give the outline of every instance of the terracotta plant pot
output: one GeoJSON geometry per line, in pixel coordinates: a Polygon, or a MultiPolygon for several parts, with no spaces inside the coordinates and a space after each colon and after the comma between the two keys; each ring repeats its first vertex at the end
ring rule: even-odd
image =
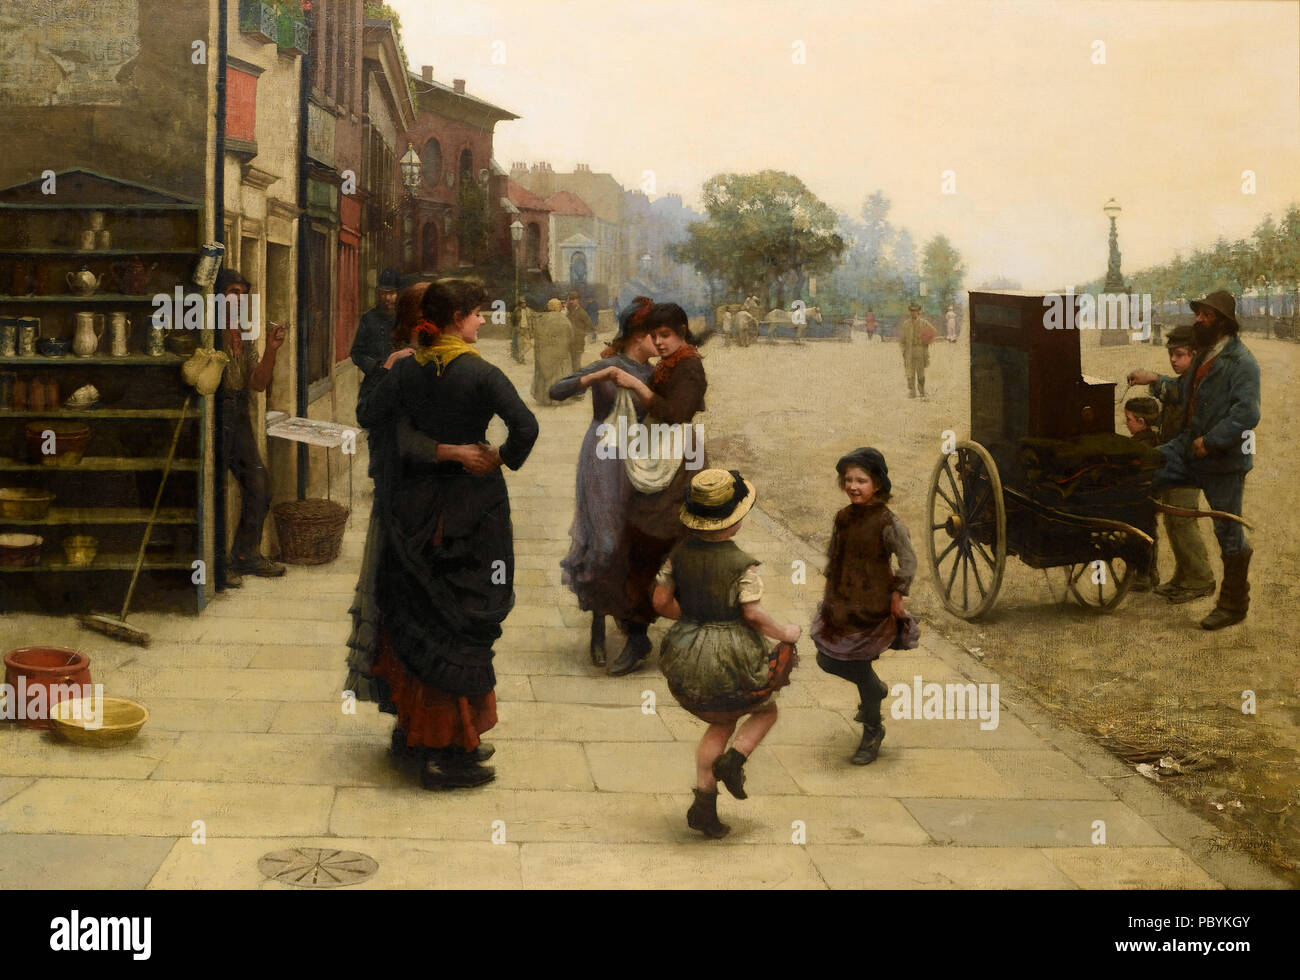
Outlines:
{"type": "Polygon", "coordinates": [[[26,427],[26,435],[29,457],[32,462],[48,465],[75,465],[80,463],[91,434],[90,427],[81,423],[54,421],[30,422],[26,427]],[[48,456],[42,451],[45,444],[44,433],[48,430],[54,433],[54,453],[48,456]]]}
{"type": "Polygon", "coordinates": [[[14,692],[11,696],[17,698],[22,679],[22,690],[27,693],[26,704],[20,702],[13,705],[9,713],[16,717],[32,702],[31,690],[38,687],[44,688],[45,718],[23,718],[19,723],[24,727],[38,729],[54,729],[54,723],[49,717],[50,697],[82,697],[90,685],[89,658],[80,652],[60,648],[26,647],[12,650],[4,655],[5,681],[14,692]],[[72,690],[67,685],[77,685],[72,690]]]}

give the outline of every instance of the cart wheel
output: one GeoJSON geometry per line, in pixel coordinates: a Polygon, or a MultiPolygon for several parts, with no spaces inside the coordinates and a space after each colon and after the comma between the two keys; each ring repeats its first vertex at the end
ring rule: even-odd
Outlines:
{"type": "Polygon", "coordinates": [[[1095,559],[1102,564],[1095,570],[1093,561],[1067,566],[1067,583],[1069,591],[1079,604],[1095,612],[1107,612],[1117,607],[1131,587],[1135,573],[1134,568],[1122,558],[1095,559]]]}
{"type": "Polygon", "coordinates": [[[1005,568],[1006,552],[1006,515],[1001,481],[991,455],[976,442],[960,441],[954,453],[941,456],[932,473],[928,497],[929,531],[927,547],[933,581],[949,613],[971,621],[989,610],[995,602],[1005,568]]]}

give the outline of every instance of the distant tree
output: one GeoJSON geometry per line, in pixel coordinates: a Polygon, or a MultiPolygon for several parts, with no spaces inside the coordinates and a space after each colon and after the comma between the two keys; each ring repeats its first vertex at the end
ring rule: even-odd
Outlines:
{"type": "Polygon", "coordinates": [[[808,277],[831,272],[847,245],[839,233],[836,213],[812,193],[797,176],[779,171],[767,170],[749,174],[718,174],[706,181],[703,190],[706,220],[688,225],[688,238],[674,253],[708,277],[726,281],[738,294],[756,286],[783,307],[787,291],[801,295],[808,277]]]}
{"type": "Polygon", "coordinates": [[[918,296],[920,280],[917,269],[916,249],[910,232],[903,228],[897,233],[892,250],[893,256],[893,264],[897,278],[901,281],[902,288],[909,298],[918,296]]]}
{"type": "Polygon", "coordinates": [[[942,310],[955,302],[963,280],[966,270],[960,254],[944,235],[937,235],[925,244],[923,251],[923,276],[929,295],[937,299],[942,310]]]}

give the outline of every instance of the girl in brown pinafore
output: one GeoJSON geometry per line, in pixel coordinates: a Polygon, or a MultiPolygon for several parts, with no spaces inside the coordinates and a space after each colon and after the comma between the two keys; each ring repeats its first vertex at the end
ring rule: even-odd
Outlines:
{"type": "Polygon", "coordinates": [[[861,700],[856,719],[864,724],[863,738],[851,761],[858,766],[875,761],[885,733],[880,706],[889,689],[873,671],[872,663],[886,649],[914,649],[920,640],[917,620],[902,606],[917,568],[907,529],[886,505],[892,490],[886,463],[881,452],[864,446],[841,458],[837,464],[840,486],[849,498],[849,505],[836,514],[828,556],[824,598],[810,632],[818,651],[817,664],[822,670],[856,684],[861,700]],[[891,554],[898,558],[897,573],[891,567],[891,554]]]}

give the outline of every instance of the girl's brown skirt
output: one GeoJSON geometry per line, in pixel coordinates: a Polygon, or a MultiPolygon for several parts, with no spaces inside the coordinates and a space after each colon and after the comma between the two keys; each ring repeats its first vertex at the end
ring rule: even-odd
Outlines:
{"type": "Polygon", "coordinates": [[[469,752],[478,747],[481,734],[491,729],[497,722],[495,692],[490,690],[486,695],[469,698],[448,693],[421,681],[409,673],[393,651],[386,633],[380,632],[378,655],[372,669],[373,676],[385,680],[397,709],[397,726],[406,732],[408,748],[444,748],[455,745],[469,752]]]}

